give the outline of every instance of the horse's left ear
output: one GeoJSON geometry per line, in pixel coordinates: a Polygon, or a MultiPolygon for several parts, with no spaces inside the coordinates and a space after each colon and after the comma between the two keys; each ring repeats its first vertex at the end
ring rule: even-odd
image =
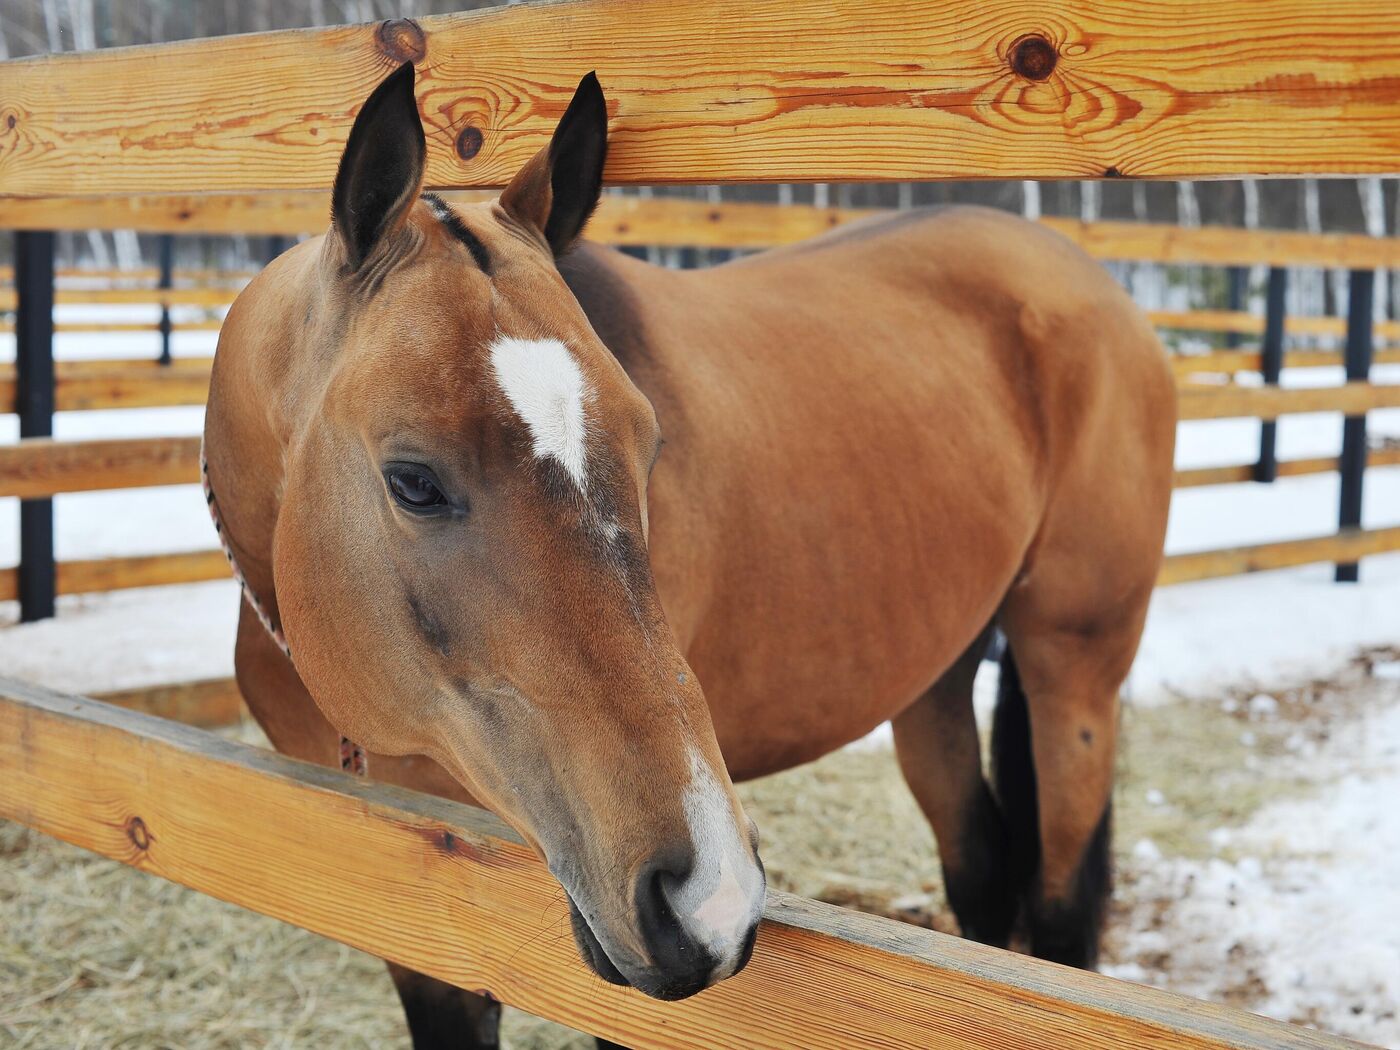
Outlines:
{"type": "Polygon", "coordinates": [[[604,95],[595,73],[584,75],[549,144],[520,170],[501,195],[501,206],[517,220],[540,231],[556,257],[565,253],[575,242],[598,202],[607,147],[607,113],[604,95]]]}

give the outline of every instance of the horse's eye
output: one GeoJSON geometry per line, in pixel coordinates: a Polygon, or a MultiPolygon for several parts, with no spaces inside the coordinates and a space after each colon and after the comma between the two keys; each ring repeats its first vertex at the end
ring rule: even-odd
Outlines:
{"type": "Polygon", "coordinates": [[[407,510],[420,512],[446,506],[447,500],[432,477],[420,470],[409,467],[391,467],[385,473],[387,484],[394,499],[407,510]]]}

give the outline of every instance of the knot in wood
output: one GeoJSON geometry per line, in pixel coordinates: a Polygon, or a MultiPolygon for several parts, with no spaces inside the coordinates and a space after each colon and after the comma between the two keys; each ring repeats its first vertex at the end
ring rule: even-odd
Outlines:
{"type": "Polygon", "coordinates": [[[476,156],[482,147],[484,140],[483,132],[475,126],[468,125],[461,130],[457,136],[455,143],[456,152],[461,159],[465,161],[470,160],[476,156]]]}
{"type": "Polygon", "coordinates": [[[1035,81],[1042,81],[1049,77],[1055,68],[1058,60],[1058,52],[1054,45],[1044,37],[1039,35],[1027,35],[1016,41],[1010,50],[1009,63],[1011,68],[1018,76],[1035,81]]]}
{"type": "Polygon", "coordinates": [[[383,21],[377,26],[375,34],[377,47],[390,59],[397,63],[410,62],[416,64],[426,56],[426,34],[413,19],[401,18],[383,21]]]}
{"type": "Polygon", "coordinates": [[[152,841],[152,837],[142,818],[138,816],[133,816],[126,822],[125,829],[127,837],[137,849],[144,852],[148,849],[152,841]]]}

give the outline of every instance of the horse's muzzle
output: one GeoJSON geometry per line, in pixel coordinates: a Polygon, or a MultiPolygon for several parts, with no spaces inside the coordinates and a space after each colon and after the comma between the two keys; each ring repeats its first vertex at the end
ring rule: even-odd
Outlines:
{"type": "Polygon", "coordinates": [[[751,908],[725,941],[716,941],[711,930],[697,927],[693,916],[684,918],[677,914],[677,901],[684,900],[683,888],[690,874],[688,861],[678,857],[675,863],[654,862],[645,866],[638,876],[633,891],[636,927],[649,957],[645,964],[628,962],[625,974],[609,955],[570,895],[569,902],[572,927],[583,961],[601,978],[613,984],[633,987],[653,998],[670,1001],[687,998],[743,969],[751,957],[757,933],[759,907],[751,908]]]}

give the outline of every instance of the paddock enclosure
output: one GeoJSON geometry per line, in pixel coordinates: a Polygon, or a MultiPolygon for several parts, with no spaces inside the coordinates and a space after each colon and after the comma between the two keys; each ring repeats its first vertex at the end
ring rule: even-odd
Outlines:
{"type": "MultiPolygon", "coordinates": [[[[22,619],[52,617],[57,597],[227,578],[219,549],[67,561],[55,559],[52,497],[75,492],[191,484],[199,479],[197,437],[52,438],[54,412],[203,405],[211,361],[204,357],[54,361],[54,332],[211,330],[249,273],[175,270],[59,272],[54,263],[54,231],[123,228],[163,234],[238,234],[287,238],[324,229],[330,183],[356,106],[399,62],[415,62],[428,141],[428,186],[473,195],[498,187],[545,143],[581,72],[596,68],[611,105],[611,186],[965,179],[1135,179],[1390,174],[1400,170],[1400,11],[1388,2],[1301,0],[1133,3],[1098,0],[1036,8],[1009,2],[724,2],[586,0],[362,25],[230,37],[0,62],[0,229],[16,230],[14,267],[0,275],[0,312],[14,309],[15,365],[0,365],[0,403],[19,418],[21,441],[0,447],[0,495],[21,499],[20,562],[0,570],[0,600],[19,600],[22,619]],[[198,308],[197,321],[54,323],[54,306],[106,303],[198,308]]],[[[660,1004],[592,980],[565,940],[537,935],[558,887],[515,835],[486,813],[317,768],[197,729],[235,721],[241,706],[232,680],[207,678],[83,699],[7,679],[0,683],[0,817],[543,1016],[635,1047],[784,1046],[1343,1046],[1346,1040],[1155,989],[1054,966],[908,925],[773,892],[752,964],[736,978],[681,1004],[660,1004]]],[[[1372,380],[1372,368],[1400,363],[1400,323],[1374,317],[1375,270],[1400,268],[1400,242],[1389,238],[1044,219],[1104,262],[1190,263],[1213,268],[1267,267],[1265,310],[1157,311],[1151,318],[1164,332],[1224,333],[1235,346],[1175,356],[1182,420],[1260,419],[1258,456],[1245,463],[1177,470],[1178,490],[1333,473],[1340,479],[1336,530],[1313,537],[1172,554],[1161,571],[1163,585],[1327,561],[1349,580],[1365,556],[1400,550],[1400,522],[1363,528],[1360,508],[1367,475],[1400,465],[1400,448],[1368,446],[1367,412],[1400,407],[1400,386],[1372,380]],[[1280,458],[1272,424],[1282,416],[1323,411],[1345,415],[1340,457],[1280,458]],[[1290,269],[1349,270],[1345,316],[1291,318],[1283,306],[1290,269]],[[1282,370],[1342,367],[1344,383],[1281,387],[1282,370]],[[1338,339],[1338,349],[1301,348],[1298,338],[1338,339]]],[[[607,195],[588,230],[592,239],[625,247],[675,246],[751,250],[793,242],[867,215],[868,210],[607,195]]]]}

